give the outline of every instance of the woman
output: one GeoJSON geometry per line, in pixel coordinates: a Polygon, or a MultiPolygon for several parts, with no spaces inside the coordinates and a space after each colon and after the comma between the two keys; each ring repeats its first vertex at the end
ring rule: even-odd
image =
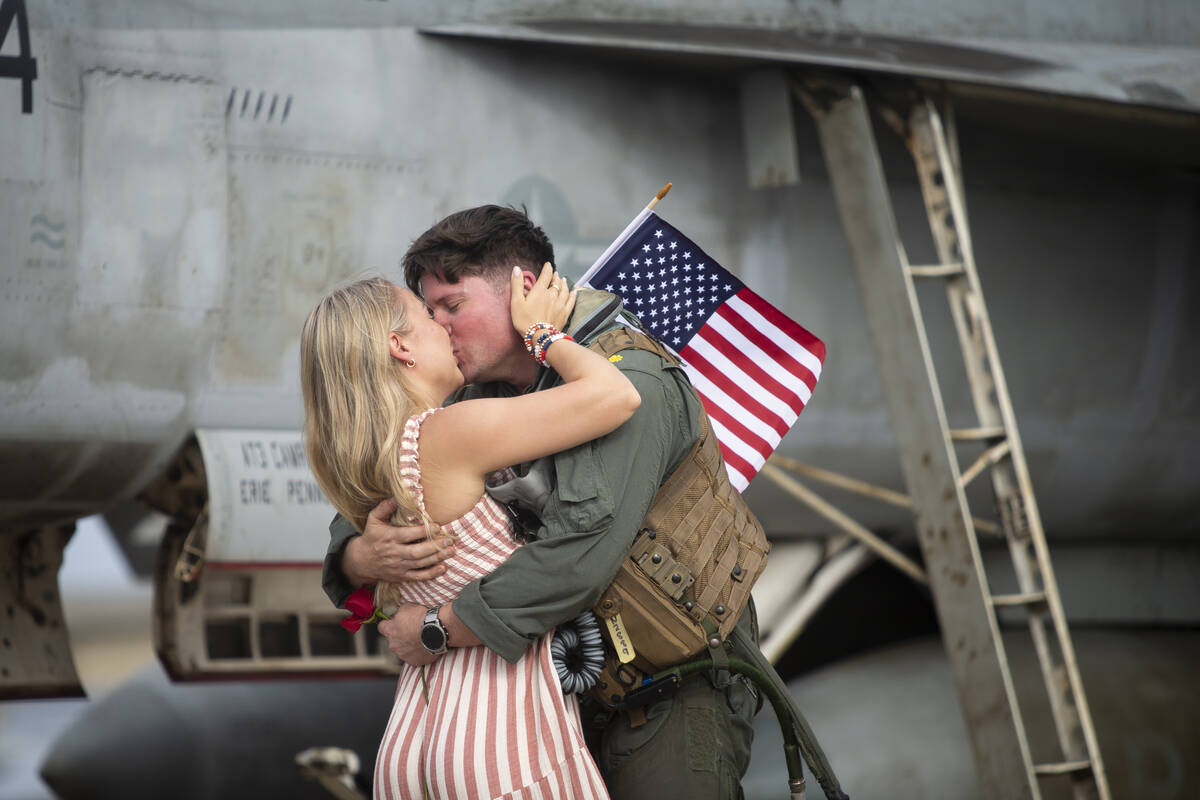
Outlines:
{"type": "MultiPolygon", "coordinates": [[[[574,295],[547,263],[527,294],[519,268],[512,275],[511,316],[533,357],[554,368],[565,379],[562,386],[513,398],[469,400],[439,409],[440,403],[463,383],[446,333],[415,294],[379,279],[356,283],[327,296],[306,320],[300,344],[309,459],[318,482],[339,511],[361,531],[370,510],[385,497],[396,497],[405,522],[423,520],[455,537],[455,553],[442,576],[422,583],[377,587],[377,602],[409,601],[430,606],[450,602],[463,586],[492,570],[517,547],[505,509],[483,492],[487,477],[498,470],[554,453],[609,433],[630,417],[641,401],[632,385],[610,362],[558,333],[574,305],[574,295]]],[[[564,697],[550,658],[547,634],[514,665],[483,647],[453,648],[426,669],[403,666],[392,713],[376,762],[375,797],[458,798],[607,797],[602,780],[584,745],[576,696],[564,697]]]]}

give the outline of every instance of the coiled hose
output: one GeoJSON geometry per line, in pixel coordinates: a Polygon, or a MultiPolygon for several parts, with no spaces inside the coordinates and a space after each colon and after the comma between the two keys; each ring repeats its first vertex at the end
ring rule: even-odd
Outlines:
{"type": "Polygon", "coordinates": [[[586,692],[594,686],[604,665],[604,655],[603,642],[598,622],[591,611],[584,611],[573,620],[557,628],[550,646],[551,656],[565,694],[586,692]]]}

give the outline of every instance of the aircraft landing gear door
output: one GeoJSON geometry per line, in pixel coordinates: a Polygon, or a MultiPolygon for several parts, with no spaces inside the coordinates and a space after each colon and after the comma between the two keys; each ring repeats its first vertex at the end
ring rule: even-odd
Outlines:
{"type": "Polygon", "coordinates": [[[395,671],[395,662],[372,625],[352,635],[339,624],[347,613],[333,607],[321,587],[321,569],[328,541],[328,524],[336,512],[321,492],[308,468],[299,431],[200,430],[180,453],[166,476],[146,493],[144,500],[172,515],[176,522],[162,542],[156,570],[154,635],[159,658],[175,680],[306,674],[378,674],[395,671]]]}

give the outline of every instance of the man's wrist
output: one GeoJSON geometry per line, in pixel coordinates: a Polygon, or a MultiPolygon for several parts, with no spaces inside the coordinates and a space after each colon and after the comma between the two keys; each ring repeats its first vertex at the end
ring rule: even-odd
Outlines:
{"type": "Polygon", "coordinates": [[[420,642],[427,652],[434,655],[440,655],[445,653],[450,645],[448,630],[439,618],[440,605],[426,609],[420,633],[420,642]]]}
{"type": "Polygon", "coordinates": [[[342,550],[341,559],[341,572],[355,588],[374,583],[375,579],[365,571],[364,566],[369,563],[369,558],[364,558],[362,548],[366,547],[361,535],[360,533],[348,539],[342,550]]]}

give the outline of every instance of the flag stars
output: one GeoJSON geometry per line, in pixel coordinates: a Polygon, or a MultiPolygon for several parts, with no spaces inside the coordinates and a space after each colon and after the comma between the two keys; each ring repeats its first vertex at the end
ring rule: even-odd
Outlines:
{"type": "Polygon", "coordinates": [[[656,238],[662,238],[664,234],[663,234],[662,230],[656,230],[655,234],[654,234],[656,238]]]}
{"type": "Polygon", "coordinates": [[[651,248],[651,246],[649,243],[645,243],[642,248],[644,252],[650,252],[651,248]]]}
{"type": "Polygon", "coordinates": [[[658,252],[662,252],[665,248],[665,247],[661,242],[657,244],[656,249],[658,252]]]}
{"type": "Polygon", "coordinates": [[[678,246],[676,241],[672,241],[670,244],[670,249],[675,250],[678,246]]]}
{"type": "Polygon", "coordinates": [[[621,280],[625,280],[626,278],[626,273],[621,272],[623,273],[618,273],[618,279],[621,280]]]}
{"type": "Polygon", "coordinates": [[[692,257],[690,251],[685,251],[683,255],[684,260],[688,260],[692,257]]]}

